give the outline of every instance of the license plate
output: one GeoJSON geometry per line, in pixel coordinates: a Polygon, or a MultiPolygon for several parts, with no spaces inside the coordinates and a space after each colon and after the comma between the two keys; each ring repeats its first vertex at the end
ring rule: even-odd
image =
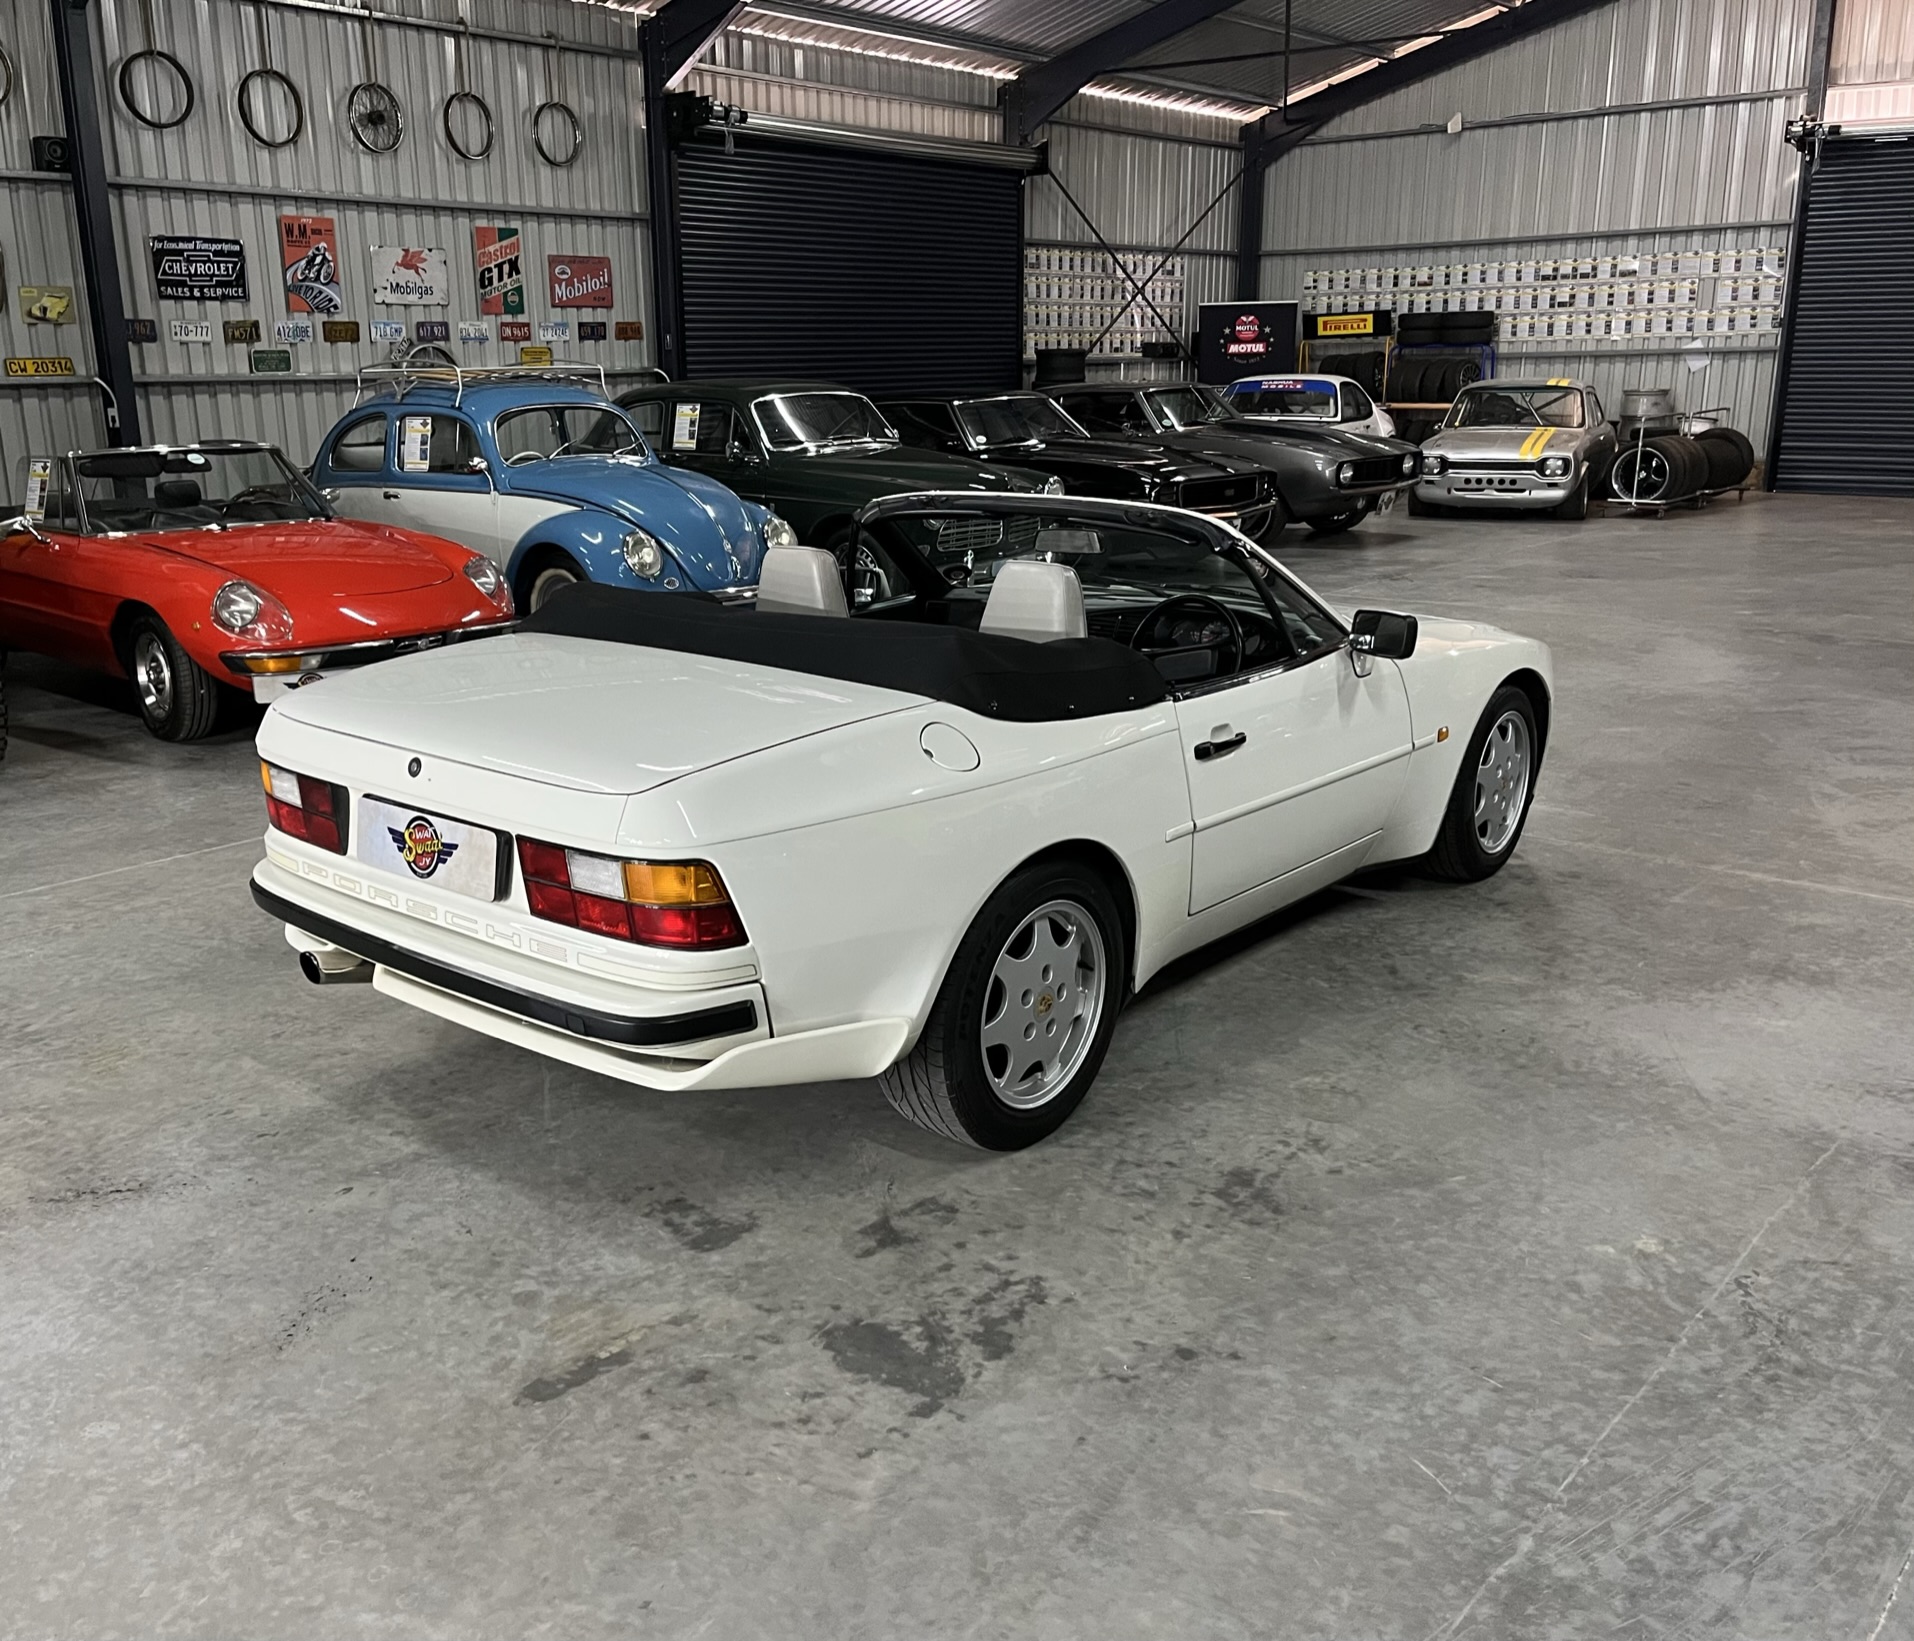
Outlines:
{"type": "Polygon", "coordinates": [[[1390,512],[1397,503],[1397,492],[1392,490],[1384,493],[1378,500],[1376,511],[1380,514],[1390,512]]]}
{"type": "Polygon", "coordinates": [[[362,862],[410,881],[424,883],[489,902],[499,897],[500,834],[490,829],[367,796],[360,798],[356,854],[362,862]]]}

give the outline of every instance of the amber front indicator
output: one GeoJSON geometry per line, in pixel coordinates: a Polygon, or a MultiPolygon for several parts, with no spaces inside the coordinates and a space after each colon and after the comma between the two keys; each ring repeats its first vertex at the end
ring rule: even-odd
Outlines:
{"type": "Polygon", "coordinates": [[[746,936],[718,871],[707,863],[625,861],[520,837],[517,847],[530,910],[536,917],[632,943],[679,949],[714,949],[745,944],[746,936]]]}
{"type": "Polygon", "coordinates": [[[261,761],[260,770],[271,826],[280,831],[338,855],[347,852],[347,802],[344,788],[261,761]]]}

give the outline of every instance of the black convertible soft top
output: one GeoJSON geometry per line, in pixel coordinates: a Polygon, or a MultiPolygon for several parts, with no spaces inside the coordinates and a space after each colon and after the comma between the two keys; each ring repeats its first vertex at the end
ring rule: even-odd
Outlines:
{"type": "Polygon", "coordinates": [[[761,612],[749,604],[724,604],[697,594],[667,593],[580,583],[557,594],[523,622],[521,630],[698,654],[891,689],[950,703],[986,717],[1021,722],[1085,718],[1151,705],[1167,698],[1166,684],[1151,661],[1117,642],[1099,637],[1042,642],[980,634],[960,627],[877,620],[761,612]]]}

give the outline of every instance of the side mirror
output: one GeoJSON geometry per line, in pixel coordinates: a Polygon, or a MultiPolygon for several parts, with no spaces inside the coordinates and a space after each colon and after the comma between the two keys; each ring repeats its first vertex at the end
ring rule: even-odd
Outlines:
{"type": "Polygon", "coordinates": [[[51,538],[46,535],[32,518],[25,513],[0,521],[0,536],[24,533],[45,544],[51,544],[51,538]]]}
{"type": "Polygon", "coordinates": [[[483,476],[490,482],[492,477],[490,465],[483,455],[474,455],[465,462],[463,472],[469,476],[483,476]]]}
{"type": "Polygon", "coordinates": [[[1377,657],[1401,661],[1414,654],[1418,636],[1418,622],[1416,616],[1376,610],[1358,610],[1351,620],[1350,646],[1352,659],[1358,675],[1367,677],[1370,663],[1377,657]]]}

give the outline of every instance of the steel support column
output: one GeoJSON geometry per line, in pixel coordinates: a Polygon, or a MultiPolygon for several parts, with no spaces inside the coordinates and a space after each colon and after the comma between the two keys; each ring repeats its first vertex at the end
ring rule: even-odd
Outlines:
{"type": "Polygon", "coordinates": [[[115,446],[141,442],[118,250],[111,217],[102,135],[105,122],[99,105],[88,0],[49,0],[88,314],[98,375],[106,390],[107,438],[115,446]]]}

